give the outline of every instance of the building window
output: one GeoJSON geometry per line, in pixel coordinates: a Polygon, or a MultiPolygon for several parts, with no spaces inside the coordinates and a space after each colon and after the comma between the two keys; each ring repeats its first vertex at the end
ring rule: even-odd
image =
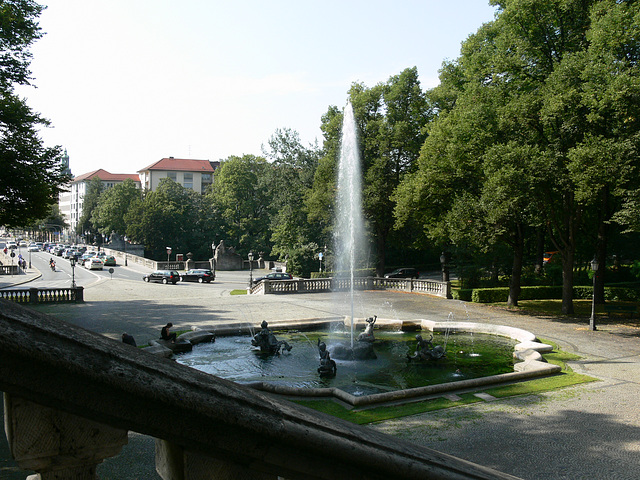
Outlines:
{"type": "Polygon", "coordinates": [[[207,189],[212,183],[212,174],[203,174],[205,173],[201,174],[201,194],[205,194],[207,189]]]}
{"type": "Polygon", "coordinates": [[[172,180],[172,181],[177,182],[177,172],[173,171],[169,171],[168,173],[167,171],[167,177],[172,180]]]}
{"type": "Polygon", "coordinates": [[[194,173],[186,172],[184,174],[184,187],[189,189],[193,189],[193,174],[194,173]]]}

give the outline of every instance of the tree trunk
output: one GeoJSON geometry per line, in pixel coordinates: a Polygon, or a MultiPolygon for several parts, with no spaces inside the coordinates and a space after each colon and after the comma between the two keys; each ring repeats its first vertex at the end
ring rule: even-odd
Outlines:
{"type": "Polygon", "coordinates": [[[544,240],[545,239],[544,228],[538,228],[536,231],[536,243],[535,262],[534,266],[536,275],[541,275],[543,272],[543,257],[545,249],[544,240]]]}
{"type": "Polygon", "coordinates": [[[376,277],[383,277],[385,268],[386,260],[385,254],[386,240],[386,235],[379,232],[376,238],[377,255],[376,270],[376,277]]]}
{"type": "Polygon", "coordinates": [[[574,248],[566,248],[562,253],[563,278],[562,301],[562,314],[574,314],[573,297],[573,276],[574,254],[574,248]]]}
{"type": "Polygon", "coordinates": [[[513,251],[513,260],[512,271],[510,281],[509,294],[507,302],[508,306],[517,306],[521,287],[521,279],[523,258],[524,246],[524,239],[519,229],[518,231],[516,242],[513,251]]]}

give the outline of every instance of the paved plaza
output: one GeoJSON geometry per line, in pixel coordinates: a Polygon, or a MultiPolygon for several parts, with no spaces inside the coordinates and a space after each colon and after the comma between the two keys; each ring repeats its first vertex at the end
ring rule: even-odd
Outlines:
{"type": "MultiPolygon", "coordinates": [[[[386,421],[368,427],[526,479],[590,479],[597,478],[638,479],[640,463],[640,329],[621,320],[604,322],[596,332],[589,331],[587,318],[538,318],[497,308],[422,295],[391,292],[361,292],[356,297],[355,316],[377,315],[382,318],[445,320],[452,313],[455,320],[501,324],[523,328],[532,332],[541,339],[555,342],[565,350],[580,355],[581,359],[571,364],[575,371],[596,377],[599,381],[545,393],[490,401],[386,421]]],[[[346,315],[350,311],[339,297],[326,293],[258,296],[230,295],[231,290],[246,288],[248,272],[218,272],[216,283],[209,285],[187,284],[165,285],[123,280],[103,280],[85,287],[85,303],[78,305],[48,305],[45,311],[59,318],[118,340],[123,332],[131,333],[140,345],[158,337],[160,328],[170,320],[177,330],[232,322],[259,325],[263,319],[270,322],[346,315]]],[[[131,433],[129,444],[118,457],[108,460],[98,468],[102,479],[156,479],[152,439],[131,433]]],[[[12,471],[3,437],[3,468],[0,478],[25,478],[12,471]]]]}

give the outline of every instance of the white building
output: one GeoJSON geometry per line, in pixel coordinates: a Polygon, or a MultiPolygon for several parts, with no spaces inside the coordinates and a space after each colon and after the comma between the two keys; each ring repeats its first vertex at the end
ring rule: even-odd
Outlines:
{"type": "Polygon", "coordinates": [[[84,198],[89,185],[94,178],[99,177],[105,190],[125,181],[127,179],[133,180],[138,188],[141,188],[140,177],[136,174],[112,174],[103,169],[100,169],[95,171],[84,174],[74,178],[70,185],[71,189],[68,201],[68,206],[60,204],[60,208],[61,212],[68,212],[67,222],[70,226],[70,231],[74,233],[79,220],[82,215],[84,198]]]}
{"type": "Polygon", "coordinates": [[[142,186],[145,190],[155,191],[157,188],[161,179],[165,178],[169,178],[183,186],[203,194],[206,192],[207,187],[213,183],[214,173],[216,169],[220,166],[220,162],[216,161],[188,159],[177,159],[173,157],[169,157],[160,160],[139,171],[140,179],[142,186]]]}

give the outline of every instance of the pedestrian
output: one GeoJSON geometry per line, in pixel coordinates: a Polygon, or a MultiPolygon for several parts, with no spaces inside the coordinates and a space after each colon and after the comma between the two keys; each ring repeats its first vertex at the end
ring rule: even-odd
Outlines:
{"type": "Polygon", "coordinates": [[[173,344],[175,341],[177,336],[175,332],[170,332],[170,328],[174,325],[170,322],[166,324],[166,326],[162,328],[161,333],[161,339],[167,341],[171,341],[173,344]]]}

